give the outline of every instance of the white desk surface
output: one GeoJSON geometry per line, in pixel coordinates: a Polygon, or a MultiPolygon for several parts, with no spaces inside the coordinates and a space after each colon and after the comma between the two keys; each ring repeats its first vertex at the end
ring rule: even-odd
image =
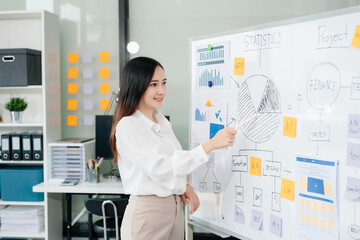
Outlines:
{"type": "Polygon", "coordinates": [[[55,193],[81,193],[88,194],[86,193],[95,194],[120,194],[124,193],[123,186],[121,180],[100,179],[100,183],[90,183],[86,181],[80,181],[77,185],[71,186],[61,186],[59,181],[53,181],[43,182],[32,187],[34,192],[55,193]]]}

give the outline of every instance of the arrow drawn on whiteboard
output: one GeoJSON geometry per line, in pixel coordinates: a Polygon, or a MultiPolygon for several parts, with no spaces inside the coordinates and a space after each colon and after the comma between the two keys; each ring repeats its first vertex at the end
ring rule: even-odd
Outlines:
{"type": "Polygon", "coordinates": [[[212,172],[216,181],[217,181],[217,179],[213,170],[212,171],[212,172]]]}
{"type": "Polygon", "coordinates": [[[209,170],[208,168],[207,171],[203,179],[204,182],[205,180],[205,179],[209,170]]]}
{"type": "Polygon", "coordinates": [[[292,172],[288,170],[284,170],[285,172],[292,173],[292,172]]]}
{"type": "Polygon", "coordinates": [[[239,88],[240,88],[239,82],[238,84],[237,82],[230,74],[230,77],[239,88]]]}

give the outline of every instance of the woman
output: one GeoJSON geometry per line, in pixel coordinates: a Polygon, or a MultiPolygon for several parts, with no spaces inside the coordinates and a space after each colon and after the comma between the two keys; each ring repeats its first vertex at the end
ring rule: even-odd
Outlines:
{"type": "Polygon", "coordinates": [[[110,141],[115,160],[118,164],[125,193],[130,195],[129,203],[125,212],[121,228],[121,240],[134,240],[139,239],[146,240],[169,239],[180,240],[184,239],[184,233],[183,210],[180,197],[185,204],[190,201],[192,214],[199,206],[199,199],[189,184],[186,184],[186,176],[199,166],[209,160],[206,154],[215,149],[232,146],[237,133],[235,129],[231,128],[222,129],[210,140],[189,151],[183,151],[173,132],[171,125],[167,120],[157,109],[161,109],[166,92],[166,79],[164,70],[161,64],[154,59],[143,57],[139,57],[129,61],[123,69],[120,84],[119,101],[114,114],[110,141]]]}

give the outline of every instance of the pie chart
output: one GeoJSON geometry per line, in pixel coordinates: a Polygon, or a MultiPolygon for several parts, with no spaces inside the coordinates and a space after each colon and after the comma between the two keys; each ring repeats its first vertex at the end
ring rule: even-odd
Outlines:
{"type": "Polygon", "coordinates": [[[236,111],[238,119],[237,118],[238,124],[241,124],[240,129],[247,138],[253,142],[258,143],[265,142],[271,138],[277,129],[281,115],[281,106],[279,93],[274,83],[267,77],[263,75],[254,75],[247,78],[240,87],[237,100],[238,105],[236,111]]]}

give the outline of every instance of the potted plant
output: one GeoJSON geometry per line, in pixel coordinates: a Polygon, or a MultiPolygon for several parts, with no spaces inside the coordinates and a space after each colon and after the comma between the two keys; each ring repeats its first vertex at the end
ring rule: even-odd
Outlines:
{"type": "Polygon", "coordinates": [[[11,118],[13,123],[21,123],[22,119],[22,113],[27,107],[27,103],[25,99],[26,98],[12,97],[11,97],[9,101],[5,104],[5,109],[9,110],[11,114],[11,118]]]}

